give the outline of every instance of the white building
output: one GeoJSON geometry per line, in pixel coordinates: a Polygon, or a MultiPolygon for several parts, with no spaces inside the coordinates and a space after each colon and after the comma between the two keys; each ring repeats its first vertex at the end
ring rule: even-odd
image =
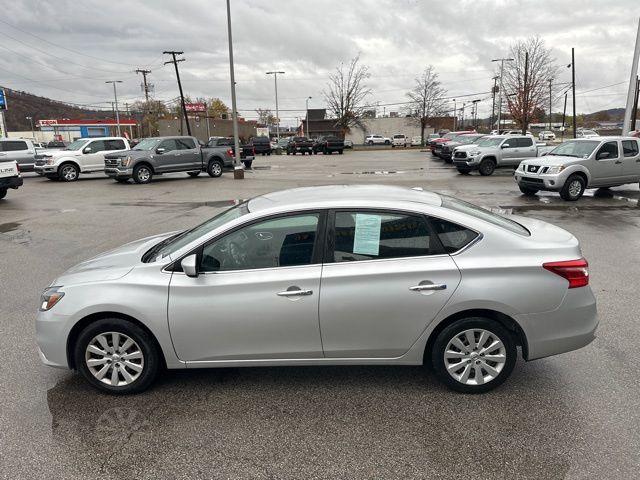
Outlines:
{"type": "MultiPolygon", "coordinates": [[[[403,134],[409,138],[421,136],[419,119],[403,117],[383,117],[381,118],[367,118],[362,120],[364,128],[357,127],[351,127],[349,132],[345,136],[345,140],[351,140],[355,145],[364,144],[364,140],[366,136],[375,134],[391,138],[395,134],[403,134]]],[[[425,136],[434,132],[434,128],[425,128],[425,136]]]]}

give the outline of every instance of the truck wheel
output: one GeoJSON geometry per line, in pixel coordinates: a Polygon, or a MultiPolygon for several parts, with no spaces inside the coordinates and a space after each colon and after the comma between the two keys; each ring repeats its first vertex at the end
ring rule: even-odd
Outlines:
{"type": "Polygon", "coordinates": [[[246,169],[251,170],[252,166],[252,164],[253,160],[244,160],[243,163],[246,169]]]}
{"type": "Polygon", "coordinates": [[[338,149],[338,152],[341,156],[343,154],[343,150],[341,148],[339,151],[338,149]]]}
{"type": "Polygon", "coordinates": [[[135,183],[142,184],[146,184],[152,181],[153,173],[149,166],[145,164],[142,164],[135,167],[133,171],[133,178],[135,183]]]}
{"type": "Polygon", "coordinates": [[[519,184],[519,188],[522,193],[523,194],[527,196],[532,196],[536,194],[540,190],[530,188],[520,185],[519,184]]]}
{"type": "Polygon", "coordinates": [[[0,188],[0,199],[4,198],[6,195],[8,190],[6,188],[2,188],[1,190],[0,188]]]}
{"type": "Polygon", "coordinates": [[[484,176],[489,176],[493,174],[495,170],[496,164],[494,160],[492,159],[483,159],[480,164],[479,169],[479,173],[484,176]]]}
{"type": "Polygon", "coordinates": [[[189,176],[193,177],[197,177],[202,172],[198,171],[194,171],[192,172],[187,172],[189,176]]]}
{"type": "Polygon", "coordinates": [[[223,169],[223,164],[220,160],[214,159],[209,162],[207,169],[207,173],[208,173],[210,177],[215,178],[219,177],[222,175],[223,169]]]}
{"type": "Polygon", "coordinates": [[[560,191],[560,195],[563,200],[570,201],[575,201],[579,199],[583,194],[586,187],[585,181],[582,176],[576,174],[572,174],[566,181],[564,185],[560,191]]]}
{"type": "Polygon", "coordinates": [[[387,140],[383,143],[386,145],[390,145],[390,141],[387,140]]]}
{"type": "Polygon", "coordinates": [[[368,144],[369,146],[373,146],[374,142],[373,141],[369,141],[368,144]]]}
{"type": "Polygon", "coordinates": [[[58,177],[63,181],[68,182],[77,181],[79,174],[79,168],[75,164],[71,163],[63,163],[58,170],[58,177]]]}

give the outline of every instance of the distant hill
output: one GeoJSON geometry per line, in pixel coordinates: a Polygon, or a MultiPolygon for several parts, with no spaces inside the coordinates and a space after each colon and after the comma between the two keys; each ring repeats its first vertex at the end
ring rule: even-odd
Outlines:
{"type": "Polygon", "coordinates": [[[37,96],[29,93],[4,88],[7,99],[8,108],[5,112],[5,117],[8,131],[27,131],[31,130],[30,122],[25,118],[29,116],[33,117],[35,126],[39,120],[44,119],[77,118],[97,119],[112,118],[112,112],[108,111],[100,111],[80,108],[46,98],[37,96]]]}
{"type": "Polygon", "coordinates": [[[603,110],[584,115],[585,121],[623,121],[625,112],[625,108],[614,108],[612,109],[603,110]]]}

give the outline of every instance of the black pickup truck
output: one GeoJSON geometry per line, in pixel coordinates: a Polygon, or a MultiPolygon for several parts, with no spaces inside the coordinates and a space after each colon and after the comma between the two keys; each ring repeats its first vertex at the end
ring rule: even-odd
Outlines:
{"type": "Polygon", "coordinates": [[[253,148],[255,156],[256,155],[260,154],[265,155],[271,155],[272,151],[271,144],[269,137],[262,136],[258,137],[253,137],[250,143],[253,148]]]}
{"type": "Polygon", "coordinates": [[[301,153],[304,155],[305,153],[312,154],[313,146],[313,142],[306,137],[293,137],[289,142],[287,146],[286,155],[294,155],[297,153],[301,153]]]}
{"type": "Polygon", "coordinates": [[[333,136],[319,137],[314,143],[313,148],[313,153],[316,154],[319,152],[321,152],[326,155],[335,152],[342,154],[345,147],[343,140],[337,137],[333,136]]]}
{"type": "MultiPolygon", "coordinates": [[[[211,137],[205,146],[207,148],[226,147],[230,150],[229,154],[232,158],[235,157],[235,145],[234,138],[230,137],[211,137]]],[[[240,144],[241,154],[241,160],[247,169],[251,169],[252,163],[255,157],[255,154],[253,145],[244,145],[240,144]]]]}

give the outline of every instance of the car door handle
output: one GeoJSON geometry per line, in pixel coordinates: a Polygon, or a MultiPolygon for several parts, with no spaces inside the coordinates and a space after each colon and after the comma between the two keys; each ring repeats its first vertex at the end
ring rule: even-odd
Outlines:
{"type": "Polygon", "coordinates": [[[409,287],[410,292],[411,291],[419,291],[440,290],[445,290],[447,286],[445,285],[447,284],[424,284],[422,285],[417,285],[409,287]]]}
{"type": "Polygon", "coordinates": [[[290,290],[282,291],[277,293],[278,296],[286,297],[301,296],[308,296],[313,294],[313,291],[311,290],[292,289],[290,290]]]}
{"type": "Polygon", "coordinates": [[[178,156],[182,155],[179,153],[174,154],[177,156],[178,156]]]}

